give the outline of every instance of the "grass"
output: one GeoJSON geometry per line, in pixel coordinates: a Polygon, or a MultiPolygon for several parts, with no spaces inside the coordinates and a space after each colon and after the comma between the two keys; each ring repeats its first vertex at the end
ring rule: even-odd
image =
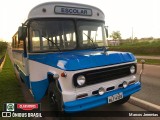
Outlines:
{"type": "MultiPolygon", "coordinates": [[[[160,60],[156,59],[143,59],[145,60],[145,64],[158,65],[160,65],[160,60]]],[[[138,58],[137,61],[139,64],[140,62],[143,58],[138,58]]]]}
{"type": "Polygon", "coordinates": [[[19,102],[24,102],[24,100],[21,89],[20,84],[19,84],[15,74],[14,69],[11,62],[9,57],[7,53],[6,58],[6,60],[4,64],[4,66],[1,72],[0,73],[0,111],[4,110],[3,109],[3,103],[7,103],[12,102],[14,103],[19,102]]]}
{"type": "Polygon", "coordinates": [[[6,51],[5,49],[4,51],[0,52],[0,59],[5,55],[6,51]]]}
{"type": "Polygon", "coordinates": [[[133,43],[124,43],[119,46],[111,46],[109,50],[120,51],[132,52],[133,54],[140,55],[153,55],[151,56],[156,55],[160,55],[160,40],[156,40],[158,41],[150,41],[140,42],[136,42],[132,44],[133,43]]]}
{"type": "Polygon", "coordinates": [[[0,60],[5,54],[5,52],[1,52],[0,55],[0,60]]]}

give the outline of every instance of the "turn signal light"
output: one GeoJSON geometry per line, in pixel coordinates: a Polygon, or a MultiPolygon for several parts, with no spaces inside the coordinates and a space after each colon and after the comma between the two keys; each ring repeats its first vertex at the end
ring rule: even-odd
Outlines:
{"type": "Polygon", "coordinates": [[[84,94],[76,95],[78,96],[75,98],[80,99],[87,97],[89,95],[86,93],[82,93],[84,94]]]}
{"type": "Polygon", "coordinates": [[[68,75],[64,72],[62,72],[61,75],[61,77],[66,77],[68,75]]]}
{"type": "Polygon", "coordinates": [[[134,79],[133,81],[131,81],[130,80],[129,85],[131,84],[134,84],[135,83],[134,79]]]}

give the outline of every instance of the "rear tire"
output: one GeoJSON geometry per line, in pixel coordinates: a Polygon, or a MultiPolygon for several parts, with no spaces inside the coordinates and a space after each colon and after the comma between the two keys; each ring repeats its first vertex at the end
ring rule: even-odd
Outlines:
{"type": "Polygon", "coordinates": [[[130,98],[130,96],[128,96],[124,98],[115,102],[114,103],[114,104],[119,105],[121,105],[127,102],[130,98]]]}

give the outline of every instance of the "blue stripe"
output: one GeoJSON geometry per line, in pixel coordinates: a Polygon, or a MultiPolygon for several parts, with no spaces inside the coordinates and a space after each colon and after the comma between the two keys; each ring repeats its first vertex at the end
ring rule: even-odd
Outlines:
{"type": "Polygon", "coordinates": [[[31,82],[31,84],[32,92],[34,96],[34,100],[37,102],[39,102],[44,96],[48,87],[49,83],[47,79],[44,80],[35,82],[31,82]]]}
{"type": "Polygon", "coordinates": [[[108,104],[108,100],[107,99],[108,97],[113,95],[117,93],[123,92],[123,96],[126,97],[133,94],[141,89],[141,85],[140,82],[136,82],[138,83],[131,85],[126,88],[123,88],[109,92],[108,92],[101,96],[99,95],[94,96],[85,98],[83,99],[67,102],[64,103],[64,111],[72,113],[73,112],[83,111],[86,110],[96,107],[106,104],[108,104]]]}
{"type": "Polygon", "coordinates": [[[133,54],[125,52],[114,52],[108,51],[107,54],[103,54],[103,51],[101,50],[78,50],[76,51],[70,51],[58,53],[49,53],[35,54],[29,55],[29,59],[35,61],[57,68],[64,70],[71,71],[79,70],[83,69],[99,67],[104,66],[112,65],[129,62],[132,62],[136,60],[133,54]],[[59,63],[61,64],[58,64],[59,63]]]}

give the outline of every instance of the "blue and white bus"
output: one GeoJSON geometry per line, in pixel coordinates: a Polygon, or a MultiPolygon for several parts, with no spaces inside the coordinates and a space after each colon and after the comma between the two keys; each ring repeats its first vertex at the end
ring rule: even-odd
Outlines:
{"type": "Polygon", "coordinates": [[[108,46],[107,39],[107,29],[105,26],[105,15],[99,8],[92,6],[83,4],[63,2],[47,2],[34,7],[30,12],[27,19],[13,36],[12,49],[14,60],[14,66],[19,71],[19,75],[22,80],[30,90],[36,102],[40,102],[45,95],[48,95],[51,102],[53,103],[56,110],[68,112],[82,111],[106,104],[114,103],[118,104],[122,104],[128,101],[131,95],[137,92],[141,89],[141,83],[139,78],[136,78],[137,64],[136,58],[132,53],[126,52],[109,51],[107,47],[108,46]]]}

